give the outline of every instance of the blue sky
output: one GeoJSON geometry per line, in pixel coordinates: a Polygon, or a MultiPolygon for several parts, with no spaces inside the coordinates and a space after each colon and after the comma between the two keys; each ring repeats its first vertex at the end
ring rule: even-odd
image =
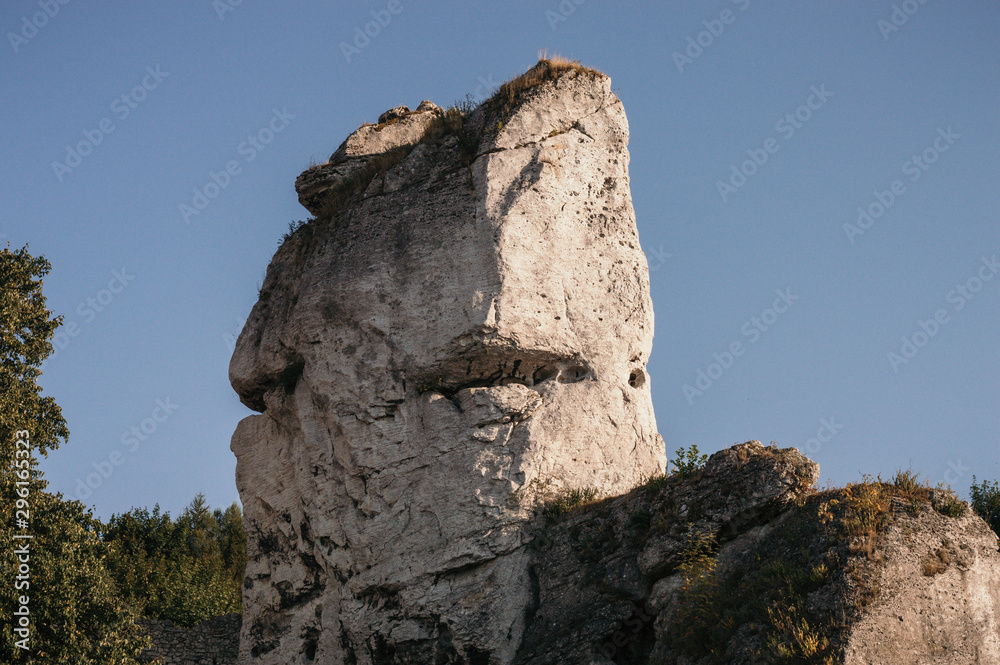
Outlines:
{"type": "Polygon", "coordinates": [[[631,121],[631,184],[640,237],[650,263],[657,332],[649,368],[659,428],[669,450],[693,444],[708,452],[753,438],[806,450],[835,484],[907,467],[966,492],[973,477],[1000,478],[1000,281],[991,262],[1000,252],[1000,125],[995,114],[1000,80],[999,5],[987,1],[792,3],[751,0],[675,3],[574,0],[531,2],[288,2],[197,0],[186,3],[8,0],[0,8],[0,105],[7,130],[0,135],[0,239],[47,256],[54,266],[44,292],[67,325],[41,381],[61,405],[71,428],[70,442],[42,463],[53,489],[84,499],[101,516],[155,503],[176,513],[200,490],[214,506],[237,500],[229,439],[238,420],[249,414],[228,385],[227,368],[233,340],[255,300],[267,264],[289,222],[309,216],[296,200],[293,180],[313,160],[323,162],[352,130],[395,105],[478,97],[533,64],[541,48],[608,72],[631,121]],[[184,216],[181,205],[204,208],[184,216]]]}

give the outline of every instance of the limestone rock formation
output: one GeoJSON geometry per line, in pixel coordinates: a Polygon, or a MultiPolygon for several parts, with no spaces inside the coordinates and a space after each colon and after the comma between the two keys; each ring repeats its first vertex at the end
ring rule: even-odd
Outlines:
{"type": "Polygon", "coordinates": [[[399,107],[349,136],[327,164],[309,169],[296,182],[301,202],[319,217],[291,236],[276,253],[230,364],[230,380],[244,403],[263,413],[242,420],[232,439],[249,537],[242,653],[247,662],[414,663],[513,663],[537,597],[530,545],[540,524],[535,507],[553,493],[586,488],[606,494],[621,493],[665,467],[664,445],[657,432],[645,369],[654,332],[647,266],[639,245],[629,191],[627,120],[606,76],[581,67],[545,61],[469,114],[423,105],[415,112],[399,107]]]}
{"type": "Polygon", "coordinates": [[[393,108],[349,136],[325,164],[308,169],[295,183],[300,200],[317,218],[291,234],[275,255],[230,364],[230,379],[244,404],[261,413],[242,420],[232,440],[249,541],[239,662],[243,664],[462,665],[960,664],[1000,664],[1000,560],[996,535],[949,491],[872,480],[819,492],[819,467],[796,451],[749,442],[715,453],[703,467],[664,475],[664,445],[656,430],[646,371],[654,331],[646,262],[639,247],[628,183],[628,121],[605,76],[578,66],[544,60],[475,109],[393,108]]]}

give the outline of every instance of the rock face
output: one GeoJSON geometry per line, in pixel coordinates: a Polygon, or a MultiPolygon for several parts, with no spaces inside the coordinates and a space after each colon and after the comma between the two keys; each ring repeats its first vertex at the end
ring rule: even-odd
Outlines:
{"type": "Polygon", "coordinates": [[[877,572],[878,602],[851,628],[845,647],[847,665],[860,665],[875,662],[885,665],[906,665],[913,663],[936,665],[1000,663],[1000,555],[997,550],[997,537],[980,518],[963,508],[956,518],[924,509],[915,515],[908,509],[885,535],[886,560],[877,572]]]}
{"type": "Polygon", "coordinates": [[[817,492],[818,466],[795,451],[748,441],[666,477],[645,369],[654,334],[646,262],[638,243],[628,184],[628,124],[606,76],[580,67],[544,61],[473,111],[396,107],[349,136],[326,164],[310,168],[295,181],[300,200],[317,218],[291,234],[275,255],[230,364],[231,382],[245,404],[261,413],[241,421],[232,439],[249,543],[239,662],[259,664],[647,665],[936,663],[990,665],[1000,664],[1000,555],[995,534],[950,493],[905,483],[866,482],[817,492]]]}
{"type": "Polygon", "coordinates": [[[425,103],[415,113],[399,107],[351,135],[329,161],[302,174],[296,184],[303,205],[320,216],[285,242],[271,261],[261,294],[239,339],[230,367],[231,382],[245,404],[263,413],[243,420],[231,440],[249,536],[241,658],[257,663],[513,663],[538,599],[529,544],[541,524],[534,509],[551,494],[585,488],[608,494],[622,493],[665,467],[664,446],[656,428],[645,368],[651,348],[653,325],[646,259],[640,250],[628,186],[628,121],[607,77],[591,70],[542,63],[522,79],[516,94],[486,103],[466,117],[425,103]]]}
{"type": "Polygon", "coordinates": [[[718,452],[693,476],[657,479],[627,494],[579,508],[553,520],[536,540],[535,572],[539,587],[539,605],[529,624],[516,662],[533,665],[564,663],[686,665],[840,663],[844,665],[964,664],[983,665],[1000,662],[1000,557],[996,534],[964,504],[948,492],[868,481],[820,493],[811,488],[820,475],[818,466],[795,451],[749,442],[718,452]]]}

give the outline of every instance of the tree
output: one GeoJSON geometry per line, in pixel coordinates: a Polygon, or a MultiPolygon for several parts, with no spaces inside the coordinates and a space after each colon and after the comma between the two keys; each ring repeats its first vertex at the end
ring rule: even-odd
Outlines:
{"type": "Polygon", "coordinates": [[[99,538],[100,525],[79,501],[65,501],[61,495],[48,493],[35,454],[46,455],[68,439],[69,431],[60,409],[52,397],[43,397],[38,382],[41,364],[52,352],[51,339],[62,318],[52,317],[42,293],[42,279],[51,268],[45,257],[32,257],[26,247],[15,251],[0,249],[0,495],[0,540],[4,550],[0,560],[0,621],[5,626],[0,641],[0,662],[57,665],[132,665],[146,640],[138,635],[133,612],[122,600],[104,565],[109,549],[99,538]],[[16,617],[21,635],[10,630],[16,617]]]}
{"type": "Polygon", "coordinates": [[[112,515],[102,535],[110,548],[108,568],[129,602],[145,617],[171,620],[182,626],[190,626],[209,618],[241,610],[241,591],[246,563],[246,538],[239,506],[235,503],[225,510],[211,510],[200,492],[175,521],[155,507],[152,513],[145,509],[135,509],[121,515],[112,515]]]}
{"type": "Polygon", "coordinates": [[[217,515],[217,520],[219,524],[221,549],[224,563],[232,581],[238,590],[242,588],[247,561],[247,539],[240,506],[235,502],[223,512],[217,515]]]}
{"type": "MultiPolygon", "coordinates": [[[[42,277],[50,271],[50,263],[43,257],[32,258],[25,247],[12,253],[7,247],[0,251],[0,464],[2,469],[10,469],[13,464],[17,429],[30,432],[30,450],[45,455],[68,438],[69,432],[60,409],[52,397],[43,397],[37,381],[42,363],[52,352],[51,340],[56,329],[61,323],[62,317],[50,318],[42,291],[42,277]]],[[[31,468],[36,467],[33,454],[31,468]]]]}

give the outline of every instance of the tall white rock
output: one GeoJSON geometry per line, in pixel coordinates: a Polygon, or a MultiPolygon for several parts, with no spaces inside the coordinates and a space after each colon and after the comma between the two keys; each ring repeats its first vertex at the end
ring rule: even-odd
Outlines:
{"type": "Polygon", "coordinates": [[[530,542],[538,526],[537,505],[544,497],[581,487],[619,494],[665,466],[664,445],[657,432],[645,368],[653,339],[653,318],[646,260],[640,249],[629,191],[627,118],[605,75],[575,67],[556,68],[544,60],[520,80],[527,88],[507,98],[505,90],[463,119],[426,103],[413,113],[398,108],[352,134],[327,164],[308,170],[296,181],[301,201],[318,217],[284,243],[275,255],[230,365],[230,380],[244,403],[261,413],[242,420],[232,439],[249,537],[241,657],[247,663],[511,663],[538,602],[530,542]]]}

